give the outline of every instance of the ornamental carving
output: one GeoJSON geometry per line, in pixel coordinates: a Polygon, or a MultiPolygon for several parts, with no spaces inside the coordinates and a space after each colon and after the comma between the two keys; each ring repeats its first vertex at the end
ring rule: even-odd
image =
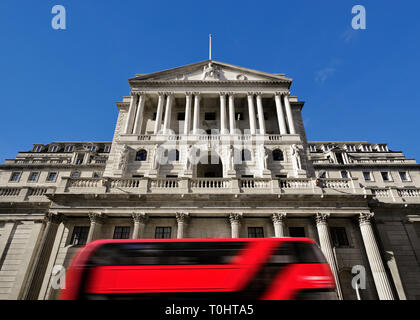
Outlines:
{"type": "Polygon", "coordinates": [[[142,212],[138,213],[132,213],[132,217],[135,223],[140,223],[145,224],[147,220],[147,218],[148,218],[146,213],[142,212]]]}
{"type": "Polygon", "coordinates": [[[371,221],[374,215],[373,213],[361,213],[359,216],[359,223],[362,224],[367,223],[371,223],[371,221]]]}
{"type": "Polygon", "coordinates": [[[274,213],[272,217],[273,223],[280,223],[284,222],[284,221],[286,218],[287,214],[285,213],[274,213]]]}
{"type": "Polygon", "coordinates": [[[240,223],[241,218],[242,220],[243,214],[241,213],[232,213],[229,215],[229,219],[231,223],[240,223]]]}
{"type": "Polygon", "coordinates": [[[178,223],[184,223],[187,218],[189,217],[189,213],[181,212],[177,212],[176,214],[176,218],[178,223]]]}
{"type": "Polygon", "coordinates": [[[327,219],[329,218],[330,214],[328,213],[317,213],[315,217],[315,219],[317,224],[322,224],[320,223],[324,224],[327,223],[327,219]]]}

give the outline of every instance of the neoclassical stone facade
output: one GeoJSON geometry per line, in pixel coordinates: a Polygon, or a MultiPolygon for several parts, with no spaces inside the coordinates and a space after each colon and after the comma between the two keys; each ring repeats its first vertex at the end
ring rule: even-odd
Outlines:
{"type": "Polygon", "coordinates": [[[339,299],[356,299],[357,295],[351,284],[353,266],[364,266],[366,271],[366,288],[359,291],[361,299],[420,299],[420,167],[415,160],[405,158],[403,153],[389,150],[386,144],[374,144],[367,142],[311,142],[307,140],[301,114],[304,103],[290,93],[292,80],[283,74],[271,74],[209,60],[152,74],[140,74],[129,80],[131,94],[117,103],[119,113],[112,142],[54,142],[47,145],[36,144],[31,151],[24,152],[0,165],[0,299],[56,299],[59,291],[52,286],[55,267],[68,265],[75,252],[86,243],[102,238],[192,238],[269,237],[287,237],[306,236],[317,241],[330,265],[337,283],[339,299]]]}

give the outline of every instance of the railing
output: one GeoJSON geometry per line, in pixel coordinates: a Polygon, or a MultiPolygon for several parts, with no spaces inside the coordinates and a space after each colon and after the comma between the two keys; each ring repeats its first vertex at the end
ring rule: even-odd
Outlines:
{"type": "Polygon", "coordinates": [[[68,179],[68,187],[75,188],[88,188],[97,187],[100,185],[101,181],[101,179],[93,178],[72,178],[68,179]]]}
{"type": "Polygon", "coordinates": [[[323,186],[323,187],[331,189],[350,189],[351,187],[350,183],[351,179],[318,179],[322,182],[323,186]]]}
{"type": "Polygon", "coordinates": [[[295,178],[288,179],[280,179],[279,181],[279,185],[281,189],[301,189],[312,188],[314,182],[310,179],[304,178],[299,179],[295,178]]]}
{"type": "Polygon", "coordinates": [[[28,196],[39,197],[43,196],[47,193],[48,189],[49,188],[30,188],[28,192],[28,196]]]}
{"type": "Polygon", "coordinates": [[[202,189],[212,189],[229,188],[230,186],[230,179],[216,178],[200,178],[196,179],[192,179],[190,184],[191,188],[202,189]]]}
{"type": "Polygon", "coordinates": [[[389,189],[372,189],[372,194],[377,197],[390,197],[390,193],[389,189]]]}
{"type": "Polygon", "coordinates": [[[0,196],[3,197],[10,197],[19,196],[21,188],[0,188],[0,196]]]}
{"type": "Polygon", "coordinates": [[[159,189],[178,188],[179,186],[178,179],[176,178],[163,178],[161,179],[154,179],[150,181],[150,184],[151,188],[155,189],[159,189]]]}
{"type": "Polygon", "coordinates": [[[137,188],[141,185],[140,184],[141,179],[112,179],[110,183],[110,187],[113,188],[137,188]]]}
{"type": "Polygon", "coordinates": [[[244,189],[246,189],[269,188],[270,186],[270,180],[272,179],[268,179],[250,178],[246,178],[244,179],[240,179],[240,187],[244,189]]]}
{"type": "Polygon", "coordinates": [[[407,198],[420,197],[420,189],[398,189],[397,191],[399,196],[405,198],[407,198]]]}

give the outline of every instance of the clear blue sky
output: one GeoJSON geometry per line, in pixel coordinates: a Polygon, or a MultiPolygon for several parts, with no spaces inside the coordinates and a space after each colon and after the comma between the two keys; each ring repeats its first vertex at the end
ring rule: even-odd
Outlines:
{"type": "Polygon", "coordinates": [[[31,149],[33,143],[48,143],[54,141],[111,141],[117,114],[116,102],[129,93],[128,79],[138,73],[149,73],[205,60],[208,56],[208,34],[213,33],[213,56],[215,60],[274,73],[285,73],[294,80],[291,92],[306,103],[303,114],[309,140],[361,140],[376,143],[388,143],[391,149],[403,151],[407,157],[420,159],[419,127],[420,123],[420,86],[418,78],[420,74],[420,2],[411,0],[391,1],[366,0],[360,1],[335,0],[257,1],[181,1],[83,0],[29,1],[1,0],[0,5],[0,107],[0,162],[15,156],[17,152],[31,149]],[[351,8],[357,4],[365,5],[367,12],[367,30],[355,31],[351,28],[351,8]],[[51,8],[58,3],[67,8],[67,30],[57,31],[51,28],[51,8]]]}

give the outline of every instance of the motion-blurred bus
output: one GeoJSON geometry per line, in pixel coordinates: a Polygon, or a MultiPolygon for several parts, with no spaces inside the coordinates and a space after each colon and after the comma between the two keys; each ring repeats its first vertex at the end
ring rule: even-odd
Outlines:
{"type": "Polygon", "coordinates": [[[61,291],[60,299],[65,300],[73,299],[92,300],[128,300],[137,299],[141,300],[160,299],[183,300],[229,299],[268,300],[328,300],[337,299],[334,279],[329,266],[320,249],[313,240],[305,238],[277,238],[241,239],[193,239],[137,240],[100,240],[92,242],[80,250],[74,258],[67,273],[66,288],[61,291]]]}

